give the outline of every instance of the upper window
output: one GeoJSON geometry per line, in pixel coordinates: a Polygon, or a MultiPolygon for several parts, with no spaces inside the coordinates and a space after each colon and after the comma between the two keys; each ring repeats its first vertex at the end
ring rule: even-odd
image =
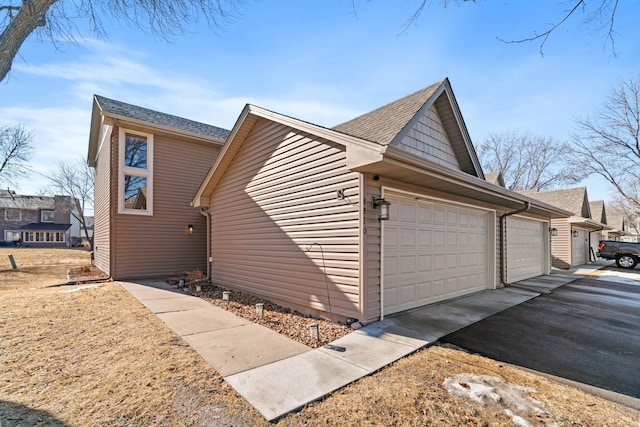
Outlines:
{"type": "Polygon", "coordinates": [[[119,165],[119,212],[133,214],[152,215],[153,175],[152,167],[153,161],[153,135],[120,128],[120,135],[119,165]]]}
{"type": "Polygon", "coordinates": [[[4,211],[4,216],[6,221],[20,221],[22,220],[21,215],[21,211],[20,209],[16,209],[6,208],[4,211]]]}
{"type": "Polygon", "coordinates": [[[41,222],[55,222],[55,212],[53,211],[41,211],[41,222]]]}

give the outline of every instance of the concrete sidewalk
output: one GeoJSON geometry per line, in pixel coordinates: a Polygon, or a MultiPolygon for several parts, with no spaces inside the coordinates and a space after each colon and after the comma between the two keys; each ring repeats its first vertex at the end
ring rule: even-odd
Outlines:
{"type": "Polygon", "coordinates": [[[536,290],[544,292],[582,277],[573,272],[543,276],[520,283],[523,288],[505,288],[485,291],[441,303],[415,309],[370,324],[322,348],[312,349],[272,330],[253,323],[201,299],[181,292],[162,282],[121,283],[124,288],[137,298],[186,341],[225,378],[228,383],[268,420],[274,420],[330,393],[399,359],[435,342],[442,337],[492,315],[540,295],[536,290]]]}

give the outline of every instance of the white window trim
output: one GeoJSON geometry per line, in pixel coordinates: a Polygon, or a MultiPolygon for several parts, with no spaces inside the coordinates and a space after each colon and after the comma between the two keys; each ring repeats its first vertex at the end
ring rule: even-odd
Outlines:
{"type": "Polygon", "coordinates": [[[41,222],[52,223],[56,222],[55,221],[55,211],[51,210],[42,210],[41,213],[41,222]],[[49,221],[44,219],[44,214],[47,213],[52,213],[54,217],[54,219],[49,221]]]}
{"type": "Polygon", "coordinates": [[[154,145],[153,134],[145,133],[124,128],[119,128],[119,174],[118,197],[118,213],[125,214],[153,216],[153,147],[154,145]],[[147,181],[147,210],[131,209],[125,208],[124,201],[124,189],[125,175],[129,175],[141,177],[145,177],[147,181]],[[142,136],[147,138],[147,169],[142,169],[130,167],[124,165],[125,155],[125,134],[127,133],[142,136]]]}
{"type": "Polygon", "coordinates": [[[5,230],[4,233],[4,241],[7,242],[12,241],[16,241],[14,240],[9,240],[7,236],[8,236],[8,233],[16,233],[19,235],[19,239],[20,239],[22,234],[20,230],[5,230]]]}
{"type": "Polygon", "coordinates": [[[9,221],[16,222],[22,221],[21,212],[21,210],[19,209],[5,208],[4,211],[4,217],[5,221],[9,221]],[[12,219],[7,217],[7,213],[11,210],[12,211],[18,211],[18,219],[12,219]]]}

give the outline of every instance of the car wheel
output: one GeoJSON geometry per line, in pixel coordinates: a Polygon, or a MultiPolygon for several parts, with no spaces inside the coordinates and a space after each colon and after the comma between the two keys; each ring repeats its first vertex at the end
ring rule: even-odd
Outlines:
{"type": "Polygon", "coordinates": [[[616,264],[618,267],[632,269],[638,264],[638,261],[634,256],[630,255],[621,255],[616,258],[616,264]]]}

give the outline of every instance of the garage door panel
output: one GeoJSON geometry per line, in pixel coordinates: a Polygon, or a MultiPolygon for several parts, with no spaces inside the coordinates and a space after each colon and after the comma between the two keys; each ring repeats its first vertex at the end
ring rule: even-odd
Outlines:
{"type": "Polygon", "coordinates": [[[507,282],[514,282],[545,274],[547,269],[546,251],[545,228],[546,223],[539,221],[509,217],[507,220],[507,228],[506,232],[507,242],[507,254],[506,258],[507,278],[507,282]]]}
{"type": "Polygon", "coordinates": [[[492,282],[490,272],[494,267],[490,266],[488,253],[492,252],[488,247],[490,227],[489,215],[486,211],[432,202],[420,199],[389,195],[385,195],[388,200],[398,208],[392,210],[395,214],[389,221],[385,221],[383,230],[385,267],[383,280],[384,294],[384,313],[388,314],[435,302],[488,288],[492,282]],[[398,261],[402,264],[387,270],[387,259],[399,259],[412,255],[411,261],[398,261]]]}

